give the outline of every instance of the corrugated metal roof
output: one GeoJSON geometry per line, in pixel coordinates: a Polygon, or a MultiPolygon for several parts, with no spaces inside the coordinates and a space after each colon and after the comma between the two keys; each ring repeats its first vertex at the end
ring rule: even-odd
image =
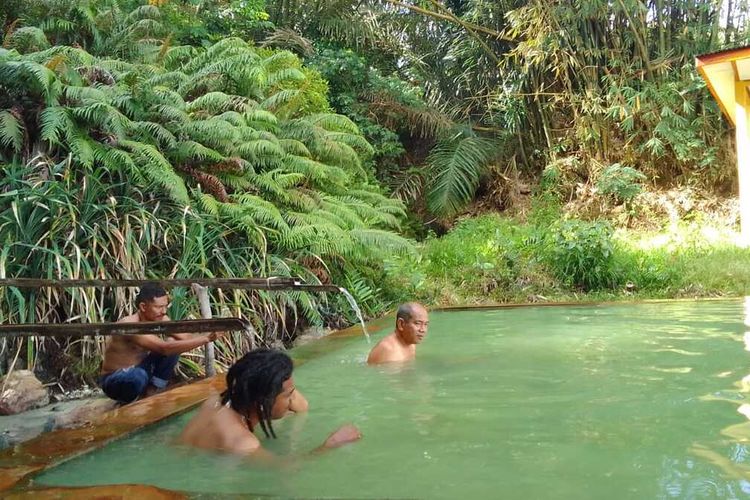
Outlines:
{"type": "Polygon", "coordinates": [[[713,56],[725,54],[729,55],[728,54],[734,51],[746,49],[750,49],[750,45],[745,44],[739,45],[729,48],[725,48],[717,51],[701,54],[695,57],[701,58],[709,56],[713,56]]]}

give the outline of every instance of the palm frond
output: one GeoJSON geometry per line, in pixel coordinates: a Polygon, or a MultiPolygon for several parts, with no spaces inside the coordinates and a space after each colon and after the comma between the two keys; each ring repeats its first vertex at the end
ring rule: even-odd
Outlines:
{"type": "Polygon", "coordinates": [[[432,151],[427,160],[429,168],[429,175],[427,189],[427,206],[436,215],[445,216],[454,214],[463,208],[472,198],[479,184],[480,178],[487,164],[492,157],[495,147],[493,143],[483,139],[472,137],[466,137],[442,142],[432,151]]]}

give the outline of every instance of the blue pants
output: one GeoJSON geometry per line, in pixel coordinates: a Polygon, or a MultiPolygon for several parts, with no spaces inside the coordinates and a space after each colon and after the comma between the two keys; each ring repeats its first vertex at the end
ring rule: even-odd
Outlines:
{"type": "Polygon", "coordinates": [[[99,383],[106,395],[112,399],[124,403],[129,403],[139,398],[145,391],[149,383],[159,389],[163,389],[167,384],[179,359],[179,355],[166,356],[157,354],[152,352],[147,355],[139,365],[124,368],[103,376],[99,379],[99,383]]]}

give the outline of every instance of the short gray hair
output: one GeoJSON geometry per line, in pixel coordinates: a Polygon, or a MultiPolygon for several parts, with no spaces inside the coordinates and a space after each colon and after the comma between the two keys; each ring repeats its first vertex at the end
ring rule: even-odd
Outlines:
{"type": "Polygon", "coordinates": [[[408,302],[400,305],[397,311],[396,316],[396,320],[402,319],[405,321],[409,321],[414,315],[414,311],[416,307],[425,307],[416,302],[408,302]]]}

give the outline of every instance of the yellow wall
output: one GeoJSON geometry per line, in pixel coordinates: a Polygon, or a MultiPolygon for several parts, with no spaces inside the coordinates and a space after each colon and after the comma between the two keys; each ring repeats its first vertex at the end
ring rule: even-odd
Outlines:
{"type": "Polygon", "coordinates": [[[731,122],[735,122],[735,110],[734,106],[735,98],[735,83],[736,79],[734,70],[730,62],[724,62],[702,67],[703,73],[722,109],[728,116],[731,122]]]}
{"type": "Polygon", "coordinates": [[[741,245],[750,247],[750,97],[748,93],[750,82],[735,82],[735,129],[736,135],[739,190],[741,226],[741,245]]]}

